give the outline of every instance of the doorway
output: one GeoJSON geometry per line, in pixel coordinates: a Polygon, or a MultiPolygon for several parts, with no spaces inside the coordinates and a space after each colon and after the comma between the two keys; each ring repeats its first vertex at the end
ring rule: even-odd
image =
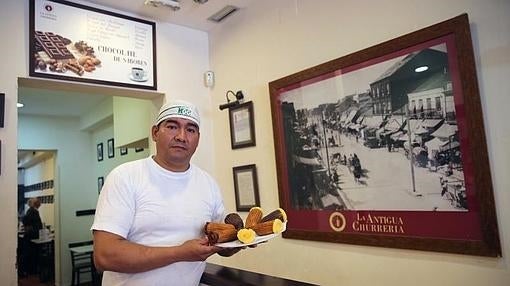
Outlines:
{"type": "Polygon", "coordinates": [[[40,285],[38,283],[53,284],[55,273],[54,235],[55,227],[55,188],[56,170],[55,166],[56,150],[18,150],[18,237],[17,258],[19,285],[40,285]]]}
{"type": "MultiPolygon", "coordinates": [[[[144,152],[134,152],[136,145],[129,147],[126,155],[121,155],[116,142],[111,159],[108,152],[109,141],[114,135],[112,103],[115,98],[138,99],[150,103],[149,118],[153,118],[162,102],[164,97],[162,93],[127,89],[106,87],[28,78],[19,78],[18,99],[26,106],[18,110],[18,148],[25,150],[55,150],[54,209],[55,285],[69,284],[71,279],[71,269],[70,254],[67,244],[73,242],[91,239],[90,227],[98,195],[100,178],[104,178],[113,167],[124,162],[147,156],[153,147],[146,140],[142,140],[144,152]],[[97,147],[101,142],[105,151],[103,159],[99,161],[97,147]]],[[[148,135],[150,127],[146,128],[148,135]]]]}

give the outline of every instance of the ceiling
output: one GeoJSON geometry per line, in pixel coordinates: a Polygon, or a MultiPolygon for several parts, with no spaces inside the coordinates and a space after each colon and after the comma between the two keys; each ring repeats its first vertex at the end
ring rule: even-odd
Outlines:
{"type": "MultiPolygon", "coordinates": [[[[155,7],[148,5],[144,5],[145,0],[131,0],[127,1],[111,0],[83,0],[85,1],[109,8],[113,8],[121,11],[125,11],[148,19],[160,22],[166,22],[185,26],[204,31],[209,31],[228,22],[228,18],[219,23],[217,23],[207,20],[209,17],[227,5],[231,5],[239,8],[240,10],[248,8],[249,4],[253,4],[257,1],[251,0],[210,0],[203,4],[199,4],[192,0],[179,0],[180,4],[180,10],[174,11],[168,7],[161,6],[155,7]]],[[[229,16],[234,17],[239,11],[229,16]]]]}
{"type": "Polygon", "coordinates": [[[105,95],[80,93],[76,92],[70,92],[24,87],[18,87],[18,102],[25,104],[24,108],[18,108],[18,113],[24,115],[43,115],[50,116],[73,117],[78,117],[87,112],[97,105],[107,97],[105,95]]]}

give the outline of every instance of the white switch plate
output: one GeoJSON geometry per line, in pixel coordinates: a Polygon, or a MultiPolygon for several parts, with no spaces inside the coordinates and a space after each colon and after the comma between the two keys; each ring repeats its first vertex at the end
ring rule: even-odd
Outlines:
{"type": "Polygon", "coordinates": [[[214,72],[212,71],[206,71],[204,74],[204,83],[206,87],[210,87],[214,86],[214,72]]]}

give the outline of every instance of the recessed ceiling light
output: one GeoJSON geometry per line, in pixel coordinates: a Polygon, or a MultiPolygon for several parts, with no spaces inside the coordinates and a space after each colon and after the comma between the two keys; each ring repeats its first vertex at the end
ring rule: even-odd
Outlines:
{"type": "Polygon", "coordinates": [[[418,66],[415,70],[415,72],[420,73],[418,72],[423,72],[429,69],[429,67],[427,66],[420,66],[419,68],[418,66]]]}
{"type": "Polygon", "coordinates": [[[18,108],[24,107],[24,104],[23,103],[19,103],[18,101],[17,105],[17,109],[18,108]]]}

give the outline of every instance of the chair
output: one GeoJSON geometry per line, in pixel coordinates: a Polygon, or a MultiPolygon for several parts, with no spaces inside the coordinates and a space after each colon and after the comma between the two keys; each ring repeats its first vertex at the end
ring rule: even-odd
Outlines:
{"type": "MultiPolygon", "coordinates": [[[[92,252],[81,253],[70,250],[71,255],[72,269],[72,285],[80,285],[80,274],[90,273],[94,275],[95,268],[93,264],[92,252]],[[76,284],[74,283],[76,279],[76,284]]],[[[89,245],[93,245],[93,241],[84,241],[82,242],[68,243],[70,249],[76,247],[89,245]]]]}

